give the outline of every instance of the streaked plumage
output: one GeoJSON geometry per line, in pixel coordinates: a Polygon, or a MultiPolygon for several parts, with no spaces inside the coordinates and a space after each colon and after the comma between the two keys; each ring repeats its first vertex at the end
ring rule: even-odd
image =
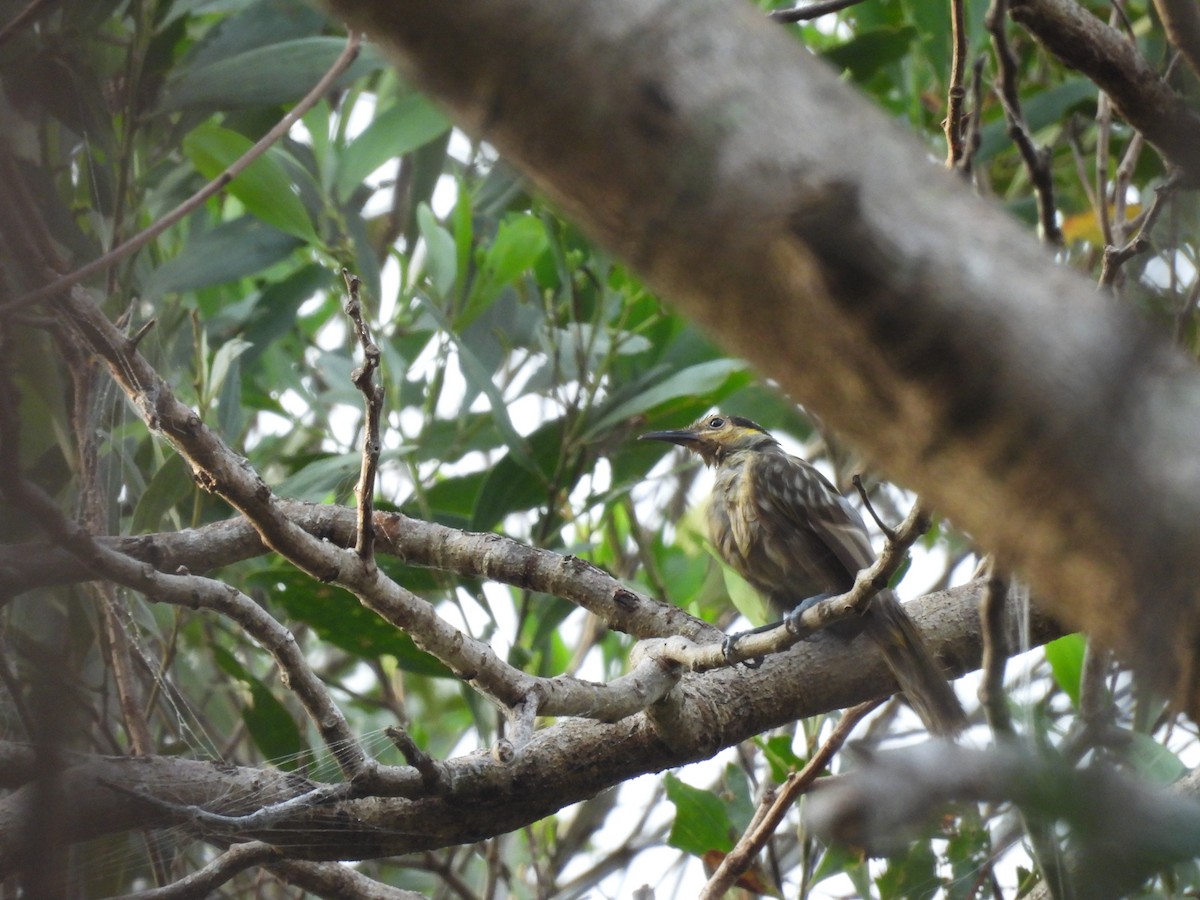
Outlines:
{"type": "MultiPolygon", "coordinates": [[[[711,414],[684,430],[649,433],[642,438],[674,442],[700,455],[715,471],[715,485],[708,509],[709,536],[719,555],[766,598],[776,613],[785,616],[811,598],[841,594],[850,589],[859,570],[870,565],[875,557],[861,516],[821,473],[808,463],[786,453],[769,433],[748,419],[711,414]]],[[[875,596],[861,626],[879,647],[905,693],[931,732],[954,735],[966,724],[962,707],[908,614],[893,592],[886,590],[875,596]]]]}

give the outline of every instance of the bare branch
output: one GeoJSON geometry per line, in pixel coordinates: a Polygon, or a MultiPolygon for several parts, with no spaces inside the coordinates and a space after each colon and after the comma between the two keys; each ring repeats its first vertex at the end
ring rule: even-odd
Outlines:
{"type": "Polygon", "coordinates": [[[1127,895],[1146,877],[1174,861],[1200,854],[1200,803],[1101,766],[1078,770],[1054,760],[1006,746],[986,751],[969,750],[946,742],[931,742],[915,748],[872,754],[852,774],[825,779],[808,796],[804,819],[816,832],[878,853],[899,846],[944,805],[951,802],[1014,802],[1031,818],[1045,822],[1063,821],[1088,838],[1078,843],[1079,854],[1068,862],[1077,897],[1112,898],[1127,895]]]}
{"type": "MultiPolygon", "coordinates": [[[[1179,186],[1179,179],[1173,178],[1155,188],[1153,199],[1141,218],[1141,223],[1135,235],[1122,246],[1117,247],[1110,244],[1104,249],[1102,270],[1099,281],[1100,285],[1109,287],[1113,285],[1122,266],[1131,259],[1151,249],[1150,235],[1160,216],[1163,209],[1179,186]]],[[[1124,216],[1115,216],[1118,222],[1122,222],[1124,216]]]]}
{"type": "Polygon", "coordinates": [[[363,317],[360,294],[361,280],[343,268],[342,272],[350,297],[345,309],[353,324],[364,354],[364,364],[352,372],[351,380],[364,396],[365,417],[360,477],[355,489],[357,500],[357,514],[355,551],[364,562],[370,562],[374,551],[375,531],[373,504],[375,481],[381,449],[380,424],[384,394],[383,385],[374,383],[374,376],[379,366],[380,352],[363,317]]]}
{"type": "MultiPolygon", "coordinates": [[[[375,527],[381,538],[376,549],[411,564],[490,580],[567,599],[595,614],[607,627],[640,638],[680,635],[696,640],[720,640],[724,636],[717,628],[673,606],[635,592],[602,570],[581,559],[530,546],[495,533],[472,533],[394,513],[375,513],[375,527]]],[[[169,573],[182,568],[197,574],[263,554],[268,550],[247,518],[236,518],[178,532],[122,537],[97,537],[97,542],[169,573]]],[[[26,543],[0,546],[0,594],[15,595],[36,587],[85,581],[93,576],[73,555],[48,543],[26,543]]],[[[340,547],[352,547],[356,539],[356,515],[353,509],[281,499],[279,508],[305,532],[340,547]]]]}
{"type": "Polygon", "coordinates": [[[1194,73],[1200,76],[1200,10],[1195,3],[1188,0],[1154,0],[1154,5],[1166,30],[1168,39],[1181,53],[1194,73]]]}
{"type": "Polygon", "coordinates": [[[1003,621],[1005,603],[1008,593],[1008,580],[994,571],[995,564],[993,560],[982,602],[980,614],[982,628],[983,648],[982,668],[984,676],[980,683],[978,695],[987,720],[997,738],[1009,739],[1014,735],[1012,720],[1004,687],[1006,665],[1010,653],[1003,621]]]}
{"type": "Polygon", "coordinates": [[[777,9],[770,12],[769,17],[777,22],[786,23],[792,23],[814,19],[849,8],[865,0],[815,0],[807,4],[787,9],[777,9]]]}
{"type": "Polygon", "coordinates": [[[965,135],[964,104],[966,94],[964,69],[968,50],[968,41],[965,18],[964,0],[951,0],[952,58],[947,100],[947,113],[944,125],[947,144],[946,166],[950,169],[959,169],[964,161],[965,150],[963,140],[965,135]]]}
{"type": "Polygon", "coordinates": [[[249,868],[280,857],[280,852],[270,845],[258,841],[234,845],[207,864],[172,883],[162,887],[121,895],[126,900],[200,900],[211,895],[239,873],[249,868]]]}
{"type": "Polygon", "coordinates": [[[1056,246],[1062,244],[1062,236],[1057,220],[1051,164],[1052,160],[1049,148],[1036,146],[1022,113],[1017,82],[1018,63],[1008,43],[1006,32],[1008,0],[993,0],[985,16],[986,26],[991,34],[999,71],[999,94],[1008,124],[1008,133],[1016,145],[1028,172],[1036,195],[1039,213],[1039,232],[1045,242],[1056,246]]]}
{"type": "Polygon", "coordinates": [[[733,885],[738,876],[745,872],[779,826],[788,809],[805,793],[809,790],[840,749],[858,723],[881,704],[882,699],[861,704],[845,711],[827,738],[799,772],[792,773],[781,788],[764,797],[757,810],[753,821],[731,852],[726,855],[701,892],[699,900],[720,900],[733,885]]]}
{"type": "MultiPolygon", "coordinates": [[[[685,9],[665,0],[612,0],[601,9],[583,0],[490,0],[454,10],[413,0],[324,0],[335,12],[374,34],[407,74],[443,104],[463,128],[497,148],[591,236],[621,257],[734,354],[748,359],[905,484],[1013,565],[1066,621],[1099,634],[1185,709],[1200,701],[1194,658],[1200,624],[1194,570],[1200,547],[1200,467],[1188,464],[1200,443],[1200,374],[1128,310],[1095,301],[1094,286],[1054,262],[1021,228],[929,162],[926,150],[771,24],[716,0],[685,9]],[[515,20],[528,24],[501,51],[483,38],[515,20]],[[577,97],[607,98],[581,110],[577,97]],[[540,60],[531,78],[527,59],[540,60]]],[[[1172,159],[1200,173],[1200,120],[1139,58],[1122,35],[1065,0],[1017,0],[1012,17],[1101,83],[1131,122],[1172,159]]]]}
{"type": "MultiPolygon", "coordinates": [[[[699,676],[685,675],[676,689],[646,714],[631,715],[613,724],[570,718],[536,732],[526,748],[504,764],[481,750],[436,765],[444,771],[433,794],[416,768],[404,768],[407,797],[370,796],[317,807],[299,805],[272,829],[237,837],[270,842],[291,858],[318,859],[375,858],[477,841],[480,835],[509,832],[630,778],[699,759],[781,724],[885,695],[895,683],[879,651],[867,642],[852,643],[817,635],[788,652],[769,657],[760,670],[726,669],[699,676]],[[573,765],[585,755],[587,766],[573,765]]],[[[69,759],[59,777],[62,791],[74,801],[58,835],[69,842],[116,831],[178,823],[173,813],[140,798],[151,797],[231,816],[244,815],[313,790],[318,785],[292,774],[162,757],[69,759]],[[125,790],[117,793],[107,784],[120,784],[125,790]]],[[[930,646],[958,673],[979,665],[977,610],[982,584],[976,583],[906,604],[930,646]]],[[[30,784],[0,799],[0,877],[12,867],[28,825],[30,784]]],[[[1030,617],[1010,603],[1006,622],[1013,640],[1020,633],[1036,645],[1062,632],[1035,609],[1030,617]]],[[[0,744],[0,759],[22,759],[0,744]]]]}
{"type": "Polygon", "coordinates": [[[268,868],[278,877],[287,883],[301,888],[309,893],[327,900],[427,900],[426,895],[390,886],[343,865],[288,860],[269,864],[268,868]]]}
{"type": "Polygon", "coordinates": [[[1078,70],[1097,84],[1111,99],[1118,113],[1156,147],[1170,165],[1182,169],[1185,185],[1193,186],[1200,181],[1200,118],[1153,69],[1126,37],[1072,0],[1009,0],[1012,18],[1034,35],[1041,44],[1062,62],[1078,70]]]}

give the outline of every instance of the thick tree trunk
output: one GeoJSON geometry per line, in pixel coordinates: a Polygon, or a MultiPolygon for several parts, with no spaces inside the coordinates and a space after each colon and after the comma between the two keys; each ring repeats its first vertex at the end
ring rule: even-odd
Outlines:
{"type": "Polygon", "coordinates": [[[750,5],[722,0],[479,0],[470,4],[413,0],[325,0],[331,9],[384,45],[407,73],[444,104],[465,129],[491,142],[598,240],[632,263],[656,289],[869,453],[888,474],[919,493],[1026,575],[1064,619],[1101,636],[1196,711],[1193,671],[1200,544],[1200,380],[1193,366],[1047,254],[1030,235],[936,166],[931,155],[750,5]]]}

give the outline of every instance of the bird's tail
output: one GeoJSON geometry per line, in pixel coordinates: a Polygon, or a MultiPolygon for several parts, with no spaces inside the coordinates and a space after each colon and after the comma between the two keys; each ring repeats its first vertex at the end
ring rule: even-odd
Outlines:
{"type": "Polygon", "coordinates": [[[966,724],[966,715],[956,694],[916,626],[894,593],[885,590],[876,597],[864,618],[864,629],[873,642],[877,644],[903,692],[930,732],[936,735],[953,737],[961,732],[966,724]]]}

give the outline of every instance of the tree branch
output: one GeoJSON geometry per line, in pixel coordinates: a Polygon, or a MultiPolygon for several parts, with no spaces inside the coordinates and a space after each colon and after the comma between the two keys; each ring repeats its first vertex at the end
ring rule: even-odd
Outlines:
{"type": "MultiPolygon", "coordinates": [[[[729,352],[752,360],[787,391],[885,465],[890,478],[908,486],[1012,565],[1068,621],[1098,634],[1186,709],[1200,709],[1193,653],[1200,644],[1200,603],[1195,562],[1200,556],[1200,374],[1124,310],[1097,302],[1092,284],[1055,264],[1022,228],[928,161],[927,150],[752,9],[710,0],[683,8],[664,0],[614,0],[601,8],[584,0],[482,0],[464,9],[409,0],[325,0],[336,13],[379,39],[404,71],[444,104],[464,129],[491,142],[599,242],[629,261],[648,282],[714,335],[729,352]],[[502,49],[490,37],[515,20],[525,25],[502,49]]],[[[1118,34],[1065,0],[1023,0],[1011,4],[1013,17],[1112,94],[1122,113],[1174,162],[1200,174],[1200,122],[1118,34]]]]}
{"type": "Polygon", "coordinates": [[[1130,40],[1072,0],[1009,0],[1012,19],[1025,28],[1052,54],[1096,83],[1111,98],[1117,112],[1159,150],[1169,165],[1181,169],[1185,186],[1194,187],[1200,184],[1200,118],[1153,69],[1130,40]]]}
{"type": "Polygon", "coordinates": [[[1200,10],[1195,3],[1188,0],[1154,0],[1154,5],[1165,28],[1170,41],[1180,52],[1194,73],[1200,76],[1200,10]]]}
{"type": "Polygon", "coordinates": [[[915,748],[872,754],[852,774],[824,780],[809,796],[805,811],[806,822],[818,832],[878,853],[898,846],[947,801],[1013,802],[1030,818],[1043,822],[1064,821],[1088,839],[1078,842],[1079,853],[1069,861],[1077,896],[1100,899],[1124,896],[1154,872],[1175,861],[1200,854],[1200,805],[1190,798],[1146,784],[1102,765],[1080,770],[1048,758],[1012,748],[997,748],[987,751],[970,750],[944,742],[932,742],[915,748]]]}
{"type": "MultiPolygon", "coordinates": [[[[260,840],[276,847],[290,859],[322,860],[374,858],[467,843],[518,828],[636,776],[695,761],[776,726],[890,694],[896,686],[880,654],[865,640],[846,641],[820,634],[751,671],[740,668],[684,677],[659,721],[670,721],[672,741],[667,744],[642,712],[612,724],[573,718],[535,732],[525,750],[504,763],[482,750],[440,763],[437,793],[426,793],[421,776],[411,769],[417,793],[410,797],[368,797],[315,806],[295,805],[284,818],[234,836],[238,842],[260,840]]],[[[77,841],[124,830],[178,824],[179,807],[195,807],[228,816],[243,816],[313,791],[321,785],[278,770],[241,768],[168,757],[108,758],[71,756],[59,777],[62,792],[73,799],[59,833],[62,841],[77,841]]],[[[978,666],[980,652],[977,613],[982,581],[906,604],[930,646],[955,674],[978,666]]],[[[0,799],[0,878],[16,864],[30,813],[30,783],[0,799]]],[[[1011,641],[1026,634],[1033,645],[1059,635],[1059,628],[1035,610],[1030,619],[1013,603],[1006,616],[1011,641]]],[[[0,760],[13,755],[0,743],[0,760]]]]}
{"type": "MultiPolygon", "coordinates": [[[[531,546],[494,533],[472,533],[394,513],[375,512],[375,526],[380,537],[376,550],[415,565],[494,581],[567,599],[596,615],[609,628],[641,638],[681,635],[698,642],[723,639],[721,631],[680,609],[635,592],[600,569],[580,559],[531,546]]],[[[122,537],[95,537],[96,542],[169,573],[182,567],[197,575],[269,552],[247,518],[240,516],[185,531],[122,537]]],[[[85,581],[94,576],[76,557],[52,544],[32,542],[0,546],[0,597],[11,597],[34,588],[85,581]]],[[[284,514],[306,532],[341,548],[353,547],[356,537],[356,511],[344,507],[280,500],[284,514]]]]}

